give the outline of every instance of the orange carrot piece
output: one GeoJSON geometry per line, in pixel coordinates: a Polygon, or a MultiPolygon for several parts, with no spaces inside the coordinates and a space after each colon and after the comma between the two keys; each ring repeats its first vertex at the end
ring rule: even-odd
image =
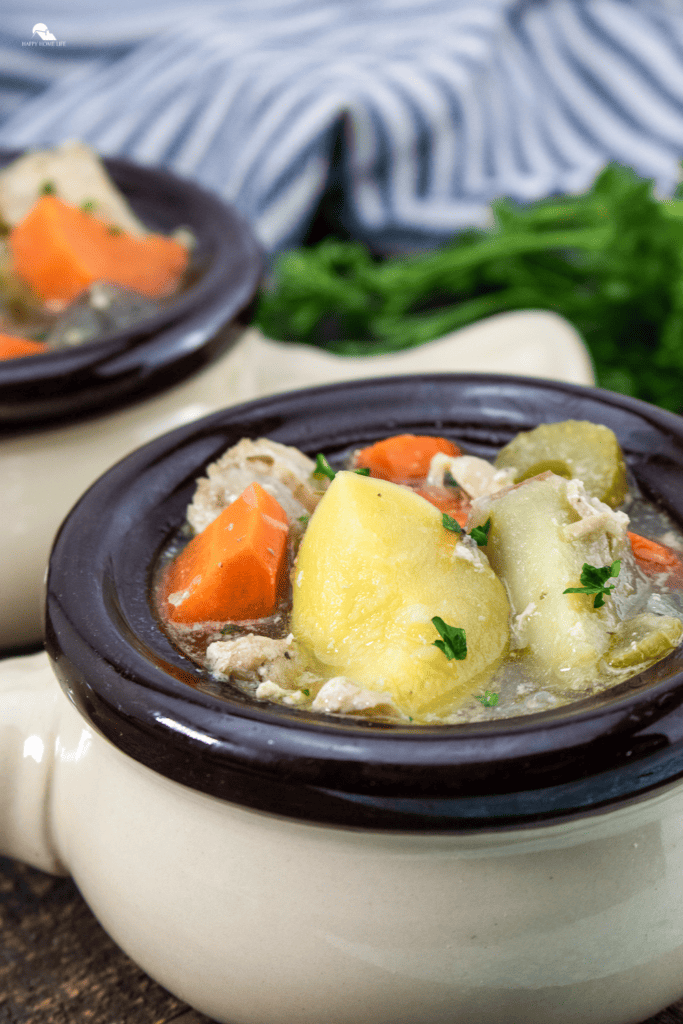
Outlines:
{"type": "Polygon", "coordinates": [[[9,244],[16,272],[46,302],[71,302],[94,281],[103,280],[136,290],[150,297],[166,296],[175,290],[187,265],[188,251],[175,240],[152,234],[142,237],[135,237],[52,195],[40,198],[26,216],[10,233],[9,244]]]}
{"type": "Polygon", "coordinates": [[[161,584],[162,607],[168,619],[174,622],[190,623],[208,621],[255,619],[267,616],[274,612],[282,596],[286,577],[288,522],[286,514],[278,502],[257,483],[253,483],[207,527],[192,539],[169,566],[161,584]]]}
{"type": "Polygon", "coordinates": [[[460,455],[460,449],[445,438],[419,435],[404,434],[390,437],[358,452],[354,464],[356,468],[369,468],[371,476],[396,482],[404,482],[424,479],[427,475],[432,457],[439,452],[454,457],[460,455]]]}
{"type": "Polygon", "coordinates": [[[416,492],[432,504],[440,511],[447,514],[453,518],[464,528],[467,522],[471,503],[464,491],[428,485],[413,488],[416,492]]]}
{"type": "Polygon", "coordinates": [[[628,532],[630,543],[638,564],[644,571],[657,572],[664,572],[683,569],[683,562],[680,555],[672,549],[635,533],[628,532]]]}
{"type": "Polygon", "coordinates": [[[47,346],[43,343],[24,338],[4,334],[0,334],[0,360],[6,360],[39,354],[47,351],[47,346]]]}

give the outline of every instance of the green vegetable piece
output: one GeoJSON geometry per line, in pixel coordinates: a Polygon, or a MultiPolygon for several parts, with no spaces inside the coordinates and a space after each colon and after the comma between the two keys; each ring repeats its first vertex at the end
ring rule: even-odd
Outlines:
{"type": "Polygon", "coordinates": [[[585,421],[569,420],[561,422],[541,425],[532,431],[520,433],[502,449],[495,461],[496,468],[516,468],[515,482],[520,482],[549,470],[563,477],[582,480],[588,492],[614,508],[623,502],[627,491],[626,468],[622,452],[614,433],[606,426],[585,421]]]}
{"type": "Polygon", "coordinates": [[[479,701],[484,707],[493,707],[497,705],[499,700],[499,695],[497,692],[489,690],[485,690],[483,695],[475,695],[475,699],[479,701]]]}
{"type": "Polygon", "coordinates": [[[565,589],[562,593],[582,593],[595,595],[593,608],[601,608],[604,603],[604,596],[609,595],[615,586],[605,586],[609,579],[618,577],[621,564],[620,560],[615,560],[610,566],[596,567],[584,562],[580,578],[583,586],[578,588],[574,587],[565,589]]]}
{"type": "Polygon", "coordinates": [[[465,660],[467,653],[467,648],[465,630],[459,627],[449,626],[440,616],[435,616],[431,620],[437,631],[443,639],[434,641],[433,645],[439,648],[449,660],[453,659],[458,660],[465,660]]]}
{"type": "Polygon", "coordinates": [[[323,476],[332,480],[336,477],[336,472],[332,468],[326,458],[321,452],[316,455],[316,464],[313,472],[313,476],[323,476]]]}
{"type": "Polygon", "coordinates": [[[40,194],[43,196],[55,195],[57,190],[55,184],[50,180],[45,180],[40,187],[40,194]]]}
{"type": "Polygon", "coordinates": [[[445,487],[459,488],[460,486],[458,482],[454,477],[450,471],[451,470],[446,470],[444,474],[443,481],[444,488],[445,487]]]}
{"type": "Polygon", "coordinates": [[[660,660],[670,653],[680,643],[683,636],[683,623],[677,618],[665,615],[661,616],[650,613],[643,613],[619,624],[604,659],[608,667],[614,671],[641,668],[660,660]]]}
{"type": "Polygon", "coordinates": [[[362,467],[357,469],[353,471],[359,475],[366,476],[370,476],[370,469],[367,467],[362,467]]]}

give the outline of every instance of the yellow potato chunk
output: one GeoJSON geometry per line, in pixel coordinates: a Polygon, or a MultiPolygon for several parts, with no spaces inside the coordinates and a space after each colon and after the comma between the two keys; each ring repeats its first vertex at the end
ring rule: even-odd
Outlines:
{"type": "Polygon", "coordinates": [[[448,712],[463,699],[479,693],[507,652],[509,608],[505,591],[482,551],[471,541],[464,543],[442,526],[442,513],[413,491],[395,484],[345,471],[338,473],[311,518],[298,554],[293,583],[292,631],[296,640],[311,652],[329,676],[343,675],[370,689],[390,692],[399,709],[416,720],[448,712]],[[465,660],[449,659],[433,642],[441,638],[431,620],[435,616],[466,631],[467,653],[465,660]]]}

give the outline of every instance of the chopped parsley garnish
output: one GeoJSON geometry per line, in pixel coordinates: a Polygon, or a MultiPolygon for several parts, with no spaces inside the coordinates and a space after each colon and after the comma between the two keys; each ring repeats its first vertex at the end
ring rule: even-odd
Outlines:
{"type": "Polygon", "coordinates": [[[470,535],[475,542],[480,546],[485,546],[488,542],[488,535],[491,525],[491,518],[489,518],[483,526],[475,527],[470,531],[470,535]]]}
{"type": "Polygon", "coordinates": [[[455,627],[448,624],[439,616],[435,616],[431,620],[442,639],[434,641],[433,645],[439,648],[449,660],[453,659],[458,660],[464,660],[467,655],[467,647],[465,630],[459,627],[455,627]]]}
{"type": "Polygon", "coordinates": [[[115,236],[121,235],[123,233],[122,229],[118,226],[114,224],[110,224],[107,229],[108,234],[115,236]]]}
{"type": "Polygon", "coordinates": [[[453,476],[450,470],[446,470],[444,474],[443,481],[443,486],[446,487],[459,488],[460,486],[456,479],[453,476]]]}
{"type": "Polygon", "coordinates": [[[308,525],[310,518],[310,514],[302,514],[297,520],[304,528],[308,525]]]}
{"type": "MultiPolygon", "coordinates": [[[[326,458],[321,452],[316,455],[316,464],[312,476],[325,476],[332,480],[336,477],[336,472],[330,465],[326,458]]],[[[356,474],[364,476],[370,476],[370,469],[364,467],[354,470],[356,474]]]]}
{"type": "Polygon", "coordinates": [[[81,208],[82,212],[87,213],[92,213],[97,209],[97,204],[95,200],[89,199],[81,203],[81,208]]]}
{"type": "Polygon", "coordinates": [[[303,695],[307,697],[310,696],[310,689],[306,688],[305,688],[300,691],[304,694],[303,695]]]}
{"type": "Polygon", "coordinates": [[[475,695],[475,699],[481,703],[484,707],[493,707],[497,705],[499,700],[499,695],[497,692],[489,690],[485,690],[483,695],[475,695]]]}
{"type": "Polygon", "coordinates": [[[45,180],[40,187],[40,194],[44,196],[55,195],[56,193],[56,187],[53,181],[49,180],[45,180]]]}
{"type": "MultiPolygon", "coordinates": [[[[469,535],[479,546],[485,546],[488,541],[488,535],[491,525],[490,517],[483,526],[473,528],[469,535]]],[[[448,530],[467,537],[467,533],[454,518],[443,512],[442,517],[442,525],[448,530]]]]}
{"type": "Polygon", "coordinates": [[[225,635],[232,634],[239,632],[240,627],[233,623],[228,623],[222,627],[220,631],[221,635],[225,635]]]}
{"type": "Polygon", "coordinates": [[[609,594],[615,589],[614,585],[606,586],[607,582],[612,578],[618,577],[620,570],[620,560],[615,560],[610,566],[596,567],[584,562],[580,578],[583,587],[572,587],[565,589],[562,593],[582,593],[594,595],[593,608],[600,608],[604,603],[604,597],[609,594]]]}
{"type": "Polygon", "coordinates": [[[465,532],[457,521],[446,513],[442,513],[442,523],[445,529],[458,534],[462,534],[465,532]]]}
{"type": "Polygon", "coordinates": [[[313,473],[314,476],[323,476],[327,477],[332,481],[337,473],[332,468],[326,458],[321,452],[316,455],[316,464],[313,473]]]}

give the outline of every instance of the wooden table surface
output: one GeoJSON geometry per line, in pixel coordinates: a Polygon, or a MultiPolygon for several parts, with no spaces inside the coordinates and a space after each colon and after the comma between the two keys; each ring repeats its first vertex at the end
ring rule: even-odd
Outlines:
{"type": "MultiPolygon", "coordinates": [[[[193,1011],[155,983],[129,960],[109,938],[94,918],[70,879],[53,877],[6,858],[0,858],[0,1024],[172,1024],[211,1024],[208,1018],[193,1011]]],[[[642,1024],[683,1024],[683,1004],[682,1000],[642,1024]]]]}

